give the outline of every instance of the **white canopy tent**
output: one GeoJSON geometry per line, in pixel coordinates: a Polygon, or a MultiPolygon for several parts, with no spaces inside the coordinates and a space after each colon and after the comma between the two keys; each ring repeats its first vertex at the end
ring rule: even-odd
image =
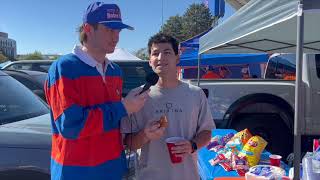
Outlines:
{"type": "Polygon", "coordinates": [[[251,0],[224,0],[229,4],[233,7],[233,8],[237,10],[241,8],[243,6],[251,0]]]}
{"type": "Polygon", "coordinates": [[[263,52],[270,53],[297,53],[296,64],[295,112],[294,129],[294,152],[295,158],[294,163],[295,175],[294,179],[299,179],[301,148],[301,129],[300,124],[302,120],[301,108],[303,105],[301,100],[302,68],[301,63],[303,53],[320,53],[320,0],[251,0],[226,21],[221,24],[200,38],[199,61],[201,60],[201,54],[208,53],[259,53],[263,52]]]}
{"type": "MultiPolygon", "coordinates": [[[[252,0],[240,9],[231,17],[229,19],[200,38],[200,54],[205,53],[255,53],[268,52],[266,53],[281,52],[283,53],[296,51],[297,23],[298,8],[299,0],[252,0]]],[[[314,38],[320,36],[319,32],[320,26],[319,20],[320,16],[320,10],[313,10],[315,9],[305,11],[304,18],[305,18],[304,27],[304,52],[310,53],[320,51],[320,43],[319,38],[314,38]]],[[[312,0],[319,6],[320,6],[320,2],[312,0]]],[[[311,0],[305,0],[305,2],[310,2],[311,0]]],[[[314,4],[311,8],[316,8],[314,4]]]]}
{"type": "Polygon", "coordinates": [[[132,60],[141,60],[141,59],[132,54],[126,50],[125,49],[116,47],[115,51],[113,53],[109,54],[106,55],[109,60],[116,60],[121,61],[121,60],[125,61],[132,60]]]}

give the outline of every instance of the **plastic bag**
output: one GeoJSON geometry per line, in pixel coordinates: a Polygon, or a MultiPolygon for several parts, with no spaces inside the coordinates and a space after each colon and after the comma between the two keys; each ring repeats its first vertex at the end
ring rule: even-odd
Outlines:
{"type": "Polygon", "coordinates": [[[267,144],[267,143],[262,137],[258,136],[252,136],[244,146],[242,150],[239,154],[239,156],[243,157],[244,155],[247,159],[248,163],[250,167],[257,165],[260,159],[260,156],[262,152],[265,148],[267,144]]]}

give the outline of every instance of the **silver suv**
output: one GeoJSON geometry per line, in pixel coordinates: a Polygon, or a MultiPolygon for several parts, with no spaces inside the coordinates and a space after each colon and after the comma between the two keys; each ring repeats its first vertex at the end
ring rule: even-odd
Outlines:
{"type": "Polygon", "coordinates": [[[0,179],[50,179],[49,170],[50,161],[51,143],[50,117],[48,108],[46,104],[34,95],[31,91],[14,79],[1,71],[0,72],[0,138],[0,179]]]}

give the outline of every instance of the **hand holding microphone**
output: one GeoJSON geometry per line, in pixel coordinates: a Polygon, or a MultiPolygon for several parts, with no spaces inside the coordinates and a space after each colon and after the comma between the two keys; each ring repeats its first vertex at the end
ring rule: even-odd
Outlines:
{"type": "Polygon", "coordinates": [[[151,73],[146,76],[146,82],[143,88],[139,87],[134,89],[128,93],[128,94],[122,101],[126,109],[128,114],[135,113],[133,112],[138,112],[144,105],[146,98],[147,100],[148,94],[145,92],[150,89],[150,87],[156,84],[159,78],[159,76],[155,73],[151,73]]]}

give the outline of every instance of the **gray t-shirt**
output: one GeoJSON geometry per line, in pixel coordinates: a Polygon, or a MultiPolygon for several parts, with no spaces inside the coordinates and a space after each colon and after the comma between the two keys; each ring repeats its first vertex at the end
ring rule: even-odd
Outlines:
{"type": "Polygon", "coordinates": [[[204,130],[212,130],[215,126],[204,92],[198,87],[181,81],[180,84],[175,88],[161,88],[157,86],[151,86],[150,97],[146,102],[143,109],[127,118],[122,119],[121,124],[121,132],[126,134],[127,133],[138,132],[144,128],[146,124],[154,121],[158,121],[162,115],[166,115],[168,120],[169,125],[165,132],[164,136],[158,140],[152,141],[141,148],[141,156],[138,163],[137,176],[138,180],[167,180],[200,179],[199,177],[197,163],[197,153],[194,153],[184,159],[182,163],[174,164],[171,163],[165,140],[166,138],[176,136],[190,140],[194,138],[196,134],[204,130]]]}

